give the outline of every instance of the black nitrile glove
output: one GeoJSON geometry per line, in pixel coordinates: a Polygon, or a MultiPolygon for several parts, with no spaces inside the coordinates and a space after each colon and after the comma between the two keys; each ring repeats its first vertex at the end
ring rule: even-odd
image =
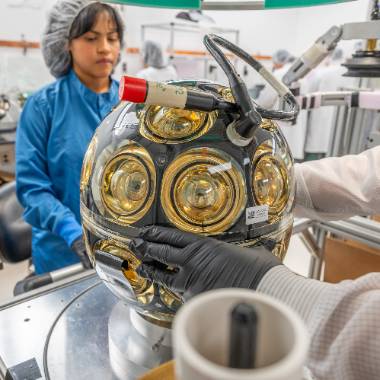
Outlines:
{"type": "Polygon", "coordinates": [[[269,251],[262,247],[252,248],[245,248],[219,241],[213,238],[205,237],[183,232],[176,229],[152,226],[143,229],[138,238],[131,241],[130,248],[142,262],[137,271],[139,275],[162,284],[172,290],[183,294],[184,300],[200,293],[212,289],[233,287],[255,289],[267,271],[282,262],[269,251]],[[163,267],[163,263],[169,267],[163,267]]]}
{"type": "Polygon", "coordinates": [[[72,243],[71,248],[78,256],[80,260],[80,261],[85,269],[89,269],[93,267],[87,255],[85,245],[82,237],[81,237],[77,239],[72,243]]]}

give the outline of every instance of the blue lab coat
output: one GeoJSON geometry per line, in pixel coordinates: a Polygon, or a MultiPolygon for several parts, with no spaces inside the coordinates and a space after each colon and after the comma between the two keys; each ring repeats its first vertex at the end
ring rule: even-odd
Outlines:
{"type": "Polygon", "coordinates": [[[118,82],[112,80],[108,93],[96,94],[81,83],[72,69],[70,73],[38,91],[27,100],[19,121],[16,140],[16,168],[17,196],[24,208],[24,220],[32,226],[32,255],[37,275],[79,262],[77,255],[69,248],[74,241],[82,235],[80,220],[80,198],[79,187],[82,162],[87,148],[97,126],[118,102],[118,82]]]}

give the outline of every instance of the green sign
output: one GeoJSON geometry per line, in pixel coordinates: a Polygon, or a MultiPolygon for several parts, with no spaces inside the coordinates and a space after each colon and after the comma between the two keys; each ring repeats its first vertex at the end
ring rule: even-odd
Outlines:
{"type": "Polygon", "coordinates": [[[301,7],[310,6],[321,5],[339,3],[349,1],[351,0],[265,0],[265,9],[276,8],[280,8],[301,7]]]}
{"type": "Polygon", "coordinates": [[[144,6],[149,7],[174,8],[189,9],[200,9],[200,0],[109,0],[109,2],[128,5],[144,6]]]}
{"type": "MultiPolygon", "coordinates": [[[[201,9],[201,0],[104,0],[108,2],[129,5],[152,7],[170,8],[189,9],[201,9]]],[[[251,0],[253,4],[256,2],[261,4],[261,9],[282,8],[303,7],[321,5],[339,3],[351,1],[354,0],[263,0],[251,0]]],[[[213,1],[203,0],[205,4],[208,4],[207,10],[208,9],[212,10],[213,1]]],[[[229,1],[225,1],[225,4],[232,5],[236,0],[231,0],[229,1]]],[[[239,6],[237,6],[237,10],[239,10],[239,6]]],[[[230,6],[228,9],[231,10],[230,6]]]]}

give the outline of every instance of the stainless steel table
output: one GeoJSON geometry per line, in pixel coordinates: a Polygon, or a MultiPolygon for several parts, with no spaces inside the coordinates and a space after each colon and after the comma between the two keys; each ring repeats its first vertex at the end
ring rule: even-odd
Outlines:
{"type": "Polygon", "coordinates": [[[33,380],[37,379],[104,380],[134,380],[149,369],[171,358],[170,332],[166,331],[152,331],[152,325],[147,334],[148,340],[144,335],[143,319],[132,313],[130,309],[116,298],[106,287],[92,270],[66,280],[16,298],[0,307],[0,379],[33,380]],[[140,325],[138,332],[133,326],[140,325]],[[157,346],[156,341],[165,342],[157,346]]]}

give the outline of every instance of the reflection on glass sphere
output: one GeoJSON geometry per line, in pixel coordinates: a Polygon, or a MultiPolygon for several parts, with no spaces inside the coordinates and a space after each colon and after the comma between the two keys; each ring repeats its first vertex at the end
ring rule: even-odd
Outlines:
{"type": "Polygon", "coordinates": [[[274,148],[272,142],[267,142],[260,145],[256,151],[253,161],[253,169],[252,184],[256,201],[260,205],[269,205],[269,213],[272,215],[279,216],[285,208],[289,200],[290,192],[288,176],[288,172],[285,162],[274,148]]]}
{"type": "Polygon", "coordinates": [[[148,211],[154,199],[154,194],[156,178],[156,173],[153,161],[146,149],[134,143],[129,143],[114,154],[104,158],[106,164],[99,169],[99,184],[101,205],[107,212],[121,224],[127,224],[132,223],[142,218],[148,211]]]}
{"type": "Polygon", "coordinates": [[[223,152],[207,148],[197,148],[186,152],[177,157],[168,167],[163,176],[161,195],[161,200],[164,210],[168,217],[177,227],[186,231],[207,234],[217,234],[222,232],[230,226],[240,215],[246,202],[245,180],[240,167],[234,160],[223,152]]]}
{"type": "Polygon", "coordinates": [[[99,241],[94,245],[93,252],[100,250],[111,254],[125,260],[125,263],[123,265],[123,273],[129,282],[134,292],[134,294],[138,302],[142,304],[148,304],[152,301],[154,289],[152,283],[145,279],[139,276],[136,272],[137,268],[141,263],[128,248],[124,247],[120,247],[112,242],[102,240],[104,241],[99,241]]]}
{"type": "Polygon", "coordinates": [[[256,165],[254,181],[255,185],[255,192],[257,199],[260,204],[267,204],[272,207],[280,203],[282,195],[284,194],[285,185],[283,177],[279,167],[277,166],[275,161],[269,157],[263,157],[256,165]]]}
{"type": "Polygon", "coordinates": [[[156,142],[167,143],[177,143],[194,140],[207,132],[212,127],[218,112],[209,112],[194,111],[158,106],[148,106],[142,112],[140,130],[141,134],[148,139],[156,142]]]}

